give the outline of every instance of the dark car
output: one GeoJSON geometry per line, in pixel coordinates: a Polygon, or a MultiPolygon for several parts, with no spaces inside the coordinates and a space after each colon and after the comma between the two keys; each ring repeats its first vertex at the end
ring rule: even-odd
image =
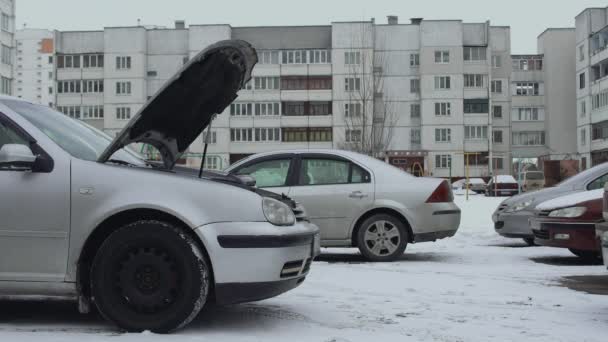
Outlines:
{"type": "Polygon", "coordinates": [[[486,196],[511,196],[515,195],[519,193],[519,187],[518,183],[513,176],[507,175],[499,175],[491,178],[487,185],[486,196]]]}

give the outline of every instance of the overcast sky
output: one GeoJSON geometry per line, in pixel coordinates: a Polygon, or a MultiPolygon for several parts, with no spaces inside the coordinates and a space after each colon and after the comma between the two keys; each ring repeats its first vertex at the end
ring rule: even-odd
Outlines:
{"type": "Polygon", "coordinates": [[[398,15],[401,22],[407,22],[412,17],[422,17],[426,19],[461,19],[467,22],[482,22],[489,19],[493,25],[511,26],[512,54],[536,53],[536,37],[548,27],[574,27],[574,17],[587,7],[608,7],[608,1],[592,0],[401,0],[226,0],[219,1],[201,0],[174,0],[168,1],[140,0],[17,0],[17,27],[42,28],[64,30],[98,30],[105,26],[133,26],[140,18],[142,24],[149,25],[172,26],[175,19],[184,19],[189,24],[209,24],[226,23],[234,26],[287,25],[326,25],[333,21],[368,20],[374,16],[377,23],[386,23],[386,15],[398,15]]]}

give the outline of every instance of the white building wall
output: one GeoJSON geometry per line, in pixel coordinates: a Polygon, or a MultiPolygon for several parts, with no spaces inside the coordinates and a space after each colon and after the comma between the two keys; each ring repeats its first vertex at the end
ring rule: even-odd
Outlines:
{"type": "Polygon", "coordinates": [[[53,45],[54,32],[42,29],[23,29],[17,31],[15,35],[16,43],[15,80],[13,83],[13,95],[35,103],[47,105],[52,107],[55,103],[55,93],[54,52],[53,45]],[[51,50],[46,52],[42,50],[43,40],[46,40],[51,50]]]}

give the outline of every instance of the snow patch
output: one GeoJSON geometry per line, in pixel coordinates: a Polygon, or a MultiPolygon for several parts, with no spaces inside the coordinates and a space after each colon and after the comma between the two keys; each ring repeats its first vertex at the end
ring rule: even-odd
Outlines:
{"type": "Polygon", "coordinates": [[[598,190],[585,191],[558,197],[554,199],[540,203],[536,208],[538,210],[549,210],[568,207],[574,206],[580,203],[603,198],[604,189],[596,189],[598,190]]]}
{"type": "Polygon", "coordinates": [[[517,183],[517,182],[513,176],[509,175],[498,175],[493,178],[493,180],[497,183],[517,183]]]}

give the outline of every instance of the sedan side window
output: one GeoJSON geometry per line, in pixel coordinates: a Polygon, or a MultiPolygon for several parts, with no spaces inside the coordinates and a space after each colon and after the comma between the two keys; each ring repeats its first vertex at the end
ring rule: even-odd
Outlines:
{"type": "Polygon", "coordinates": [[[11,128],[6,124],[0,121],[0,149],[6,144],[20,144],[24,145],[29,146],[29,142],[19,135],[11,128]]]}
{"type": "Polygon", "coordinates": [[[364,170],[360,167],[356,165],[352,165],[351,183],[358,183],[356,184],[363,183],[369,183],[371,179],[371,178],[368,172],[364,170]]]}
{"type": "Polygon", "coordinates": [[[263,188],[264,187],[278,187],[286,185],[289,170],[291,163],[291,159],[277,159],[275,160],[270,160],[264,161],[247,166],[240,169],[236,172],[239,175],[251,175],[256,181],[256,186],[263,188]]]}
{"type": "Polygon", "coordinates": [[[341,184],[345,184],[349,183],[350,162],[338,160],[326,159],[302,159],[301,168],[299,176],[299,185],[320,185],[341,184]]]}
{"type": "Polygon", "coordinates": [[[602,189],[608,180],[608,174],[606,174],[602,176],[593,181],[588,185],[587,189],[590,190],[602,189]]]}

